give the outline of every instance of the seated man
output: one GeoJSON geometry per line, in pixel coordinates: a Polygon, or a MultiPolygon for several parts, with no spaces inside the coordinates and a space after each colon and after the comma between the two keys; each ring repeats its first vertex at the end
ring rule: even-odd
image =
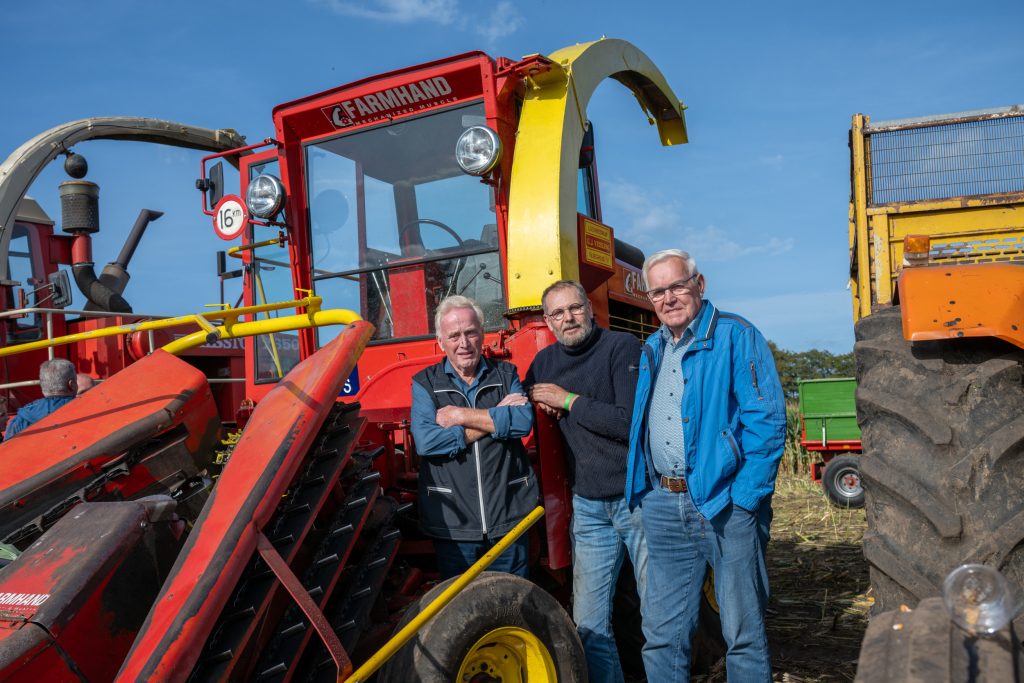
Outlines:
{"type": "MultiPolygon", "coordinates": [[[[534,508],[538,500],[538,485],[520,438],[531,432],[534,411],[525,398],[515,367],[509,363],[483,358],[483,314],[470,298],[454,295],[441,301],[435,317],[438,343],[446,355],[446,359],[417,373],[412,384],[411,429],[420,458],[418,496],[420,526],[424,533],[433,538],[442,579],[463,573],[534,508]]],[[[528,543],[525,534],[489,567],[493,570],[528,576],[528,543]]]]}
{"type": "Polygon", "coordinates": [[[89,375],[85,373],[78,373],[76,377],[77,379],[77,395],[80,396],[95,386],[95,380],[89,375]]]}
{"type": "Polygon", "coordinates": [[[69,360],[57,358],[43,362],[40,367],[40,386],[44,397],[22,407],[10,422],[3,439],[7,440],[53,412],[76,397],[78,387],[75,367],[69,360]]]}

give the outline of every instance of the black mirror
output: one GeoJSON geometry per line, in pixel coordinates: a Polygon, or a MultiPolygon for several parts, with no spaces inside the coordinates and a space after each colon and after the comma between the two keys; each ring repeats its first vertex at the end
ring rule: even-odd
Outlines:
{"type": "Polygon", "coordinates": [[[72,304],[72,291],[68,274],[66,270],[59,270],[48,275],[48,285],[51,291],[47,308],[64,308],[72,304]]]}
{"type": "Polygon", "coordinates": [[[584,135],[580,150],[579,161],[579,168],[585,168],[591,166],[594,162],[595,155],[594,148],[594,135],[593,124],[588,121],[586,125],[586,131],[584,135]]]}
{"type": "Polygon", "coordinates": [[[219,161],[209,169],[209,175],[208,179],[210,183],[208,191],[209,208],[213,209],[224,196],[224,181],[223,162],[219,161]]]}

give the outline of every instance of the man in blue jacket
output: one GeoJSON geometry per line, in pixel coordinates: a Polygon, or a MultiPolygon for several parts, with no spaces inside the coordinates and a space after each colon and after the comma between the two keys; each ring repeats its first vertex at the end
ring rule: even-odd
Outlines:
{"type": "Polygon", "coordinates": [[[644,660],[648,681],[689,681],[692,638],[697,628],[701,591],[707,565],[713,569],[724,639],[727,645],[726,666],[729,683],[771,681],[771,668],[764,619],[768,590],[765,553],[771,516],[771,499],[785,438],[785,405],[773,358],[764,337],[744,318],[720,311],[704,298],[705,279],[688,253],[670,248],[649,256],[642,267],[647,293],[663,326],[644,343],[631,428],[625,495],[630,506],[640,505],[648,547],[648,603],[644,660]]]}
{"type": "Polygon", "coordinates": [[[40,367],[40,387],[44,397],[22,407],[8,425],[3,440],[10,439],[56,410],[76,397],[77,387],[77,380],[75,367],[69,360],[57,358],[44,361],[40,367]]]}

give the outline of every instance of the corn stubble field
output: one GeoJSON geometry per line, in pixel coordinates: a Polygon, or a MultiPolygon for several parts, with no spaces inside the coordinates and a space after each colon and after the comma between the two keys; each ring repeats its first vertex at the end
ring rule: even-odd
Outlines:
{"type": "MultiPolygon", "coordinates": [[[[865,632],[871,603],[867,565],[860,546],[866,525],[864,510],[840,510],[828,502],[820,485],[811,482],[808,469],[814,457],[799,447],[798,420],[793,409],[788,416],[789,434],[773,501],[774,515],[768,552],[768,566],[771,594],[767,615],[767,625],[775,680],[796,683],[853,681],[855,674],[859,648],[865,632]]],[[[726,680],[723,661],[707,677],[693,678],[708,683],[720,683],[726,680]]]]}

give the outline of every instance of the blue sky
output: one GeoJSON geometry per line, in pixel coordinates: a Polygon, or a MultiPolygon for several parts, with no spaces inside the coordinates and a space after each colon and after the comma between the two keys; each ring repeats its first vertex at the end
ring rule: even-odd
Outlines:
{"type": "MultiPolygon", "coordinates": [[[[290,2],[46,2],[13,4],[4,10],[5,58],[0,159],[33,135],[61,122],[97,115],[137,115],[238,130],[253,142],[272,135],[271,110],[274,105],[367,76],[470,50],[514,58],[608,35],[629,40],[653,58],[688,109],[690,145],[662,149],[631,95],[614,81],[601,86],[587,112],[595,123],[605,219],[621,237],[648,251],[673,246],[691,250],[708,279],[708,295],[718,306],[747,316],[783,348],[849,351],[853,340],[847,277],[848,130],[852,113],[863,112],[878,120],[1024,103],[1024,2],[996,0],[981,7],[959,2],[830,2],[632,3],[472,2],[468,0],[294,0],[290,2]]],[[[133,263],[126,297],[143,313],[186,313],[218,300],[213,251],[221,248],[192,188],[200,153],[107,142],[79,146],[91,163],[90,179],[101,184],[102,228],[94,253],[100,265],[113,258],[140,207],[166,211],[145,237],[133,263]]],[[[31,193],[57,217],[56,185],[66,177],[54,166],[38,179],[31,193]]]]}

